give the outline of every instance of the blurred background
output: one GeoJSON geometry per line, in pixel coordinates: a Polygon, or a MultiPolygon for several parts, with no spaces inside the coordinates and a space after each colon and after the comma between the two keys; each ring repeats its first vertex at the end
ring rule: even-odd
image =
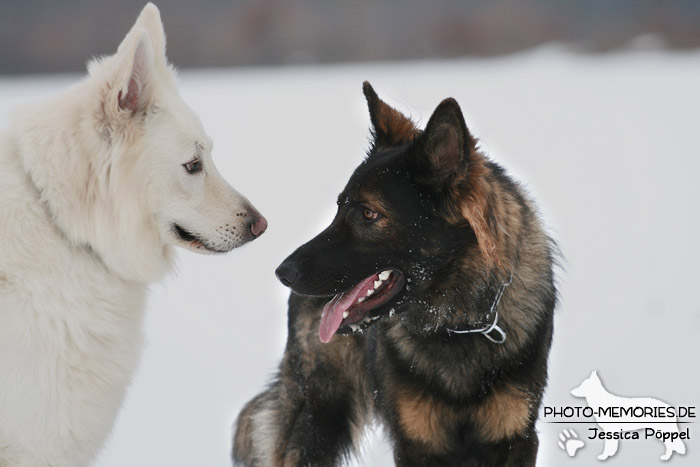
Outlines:
{"type": "MultiPolygon", "coordinates": [[[[168,30],[170,58],[179,68],[349,62],[495,55],[515,52],[546,42],[564,42],[584,51],[605,52],[620,48],[641,46],[685,49],[700,46],[700,3],[696,0],[400,0],[364,0],[342,1],[316,0],[204,0],[200,1],[164,0],[158,3],[168,30]]],[[[81,71],[89,57],[111,53],[144,4],[144,0],[64,0],[1,0],[0,5],[0,74],[81,71]]]]}

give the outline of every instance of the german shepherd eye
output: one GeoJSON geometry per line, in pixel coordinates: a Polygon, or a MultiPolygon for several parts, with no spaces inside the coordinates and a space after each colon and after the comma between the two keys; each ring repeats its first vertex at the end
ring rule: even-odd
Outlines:
{"type": "Polygon", "coordinates": [[[367,220],[375,220],[377,219],[379,215],[378,213],[373,211],[368,208],[364,208],[363,213],[363,217],[367,220]]]}
{"type": "Polygon", "coordinates": [[[202,165],[201,160],[197,159],[195,159],[187,163],[183,164],[183,166],[189,174],[194,174],[200,172],[202,169],[202,165]]]}

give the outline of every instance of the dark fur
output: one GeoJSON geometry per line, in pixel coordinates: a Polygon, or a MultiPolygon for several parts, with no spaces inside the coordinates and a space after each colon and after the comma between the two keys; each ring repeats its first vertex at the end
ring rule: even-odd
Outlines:
{"type": "Polygon", "coordinates": [[[547,377],[547,358],[551,342],[556,293],[553,276],[554,249],[526,192],[499,167],[480,153],[465,124],[458,103],[448,98],[437,107],[424,131],[417,130],[409,119],[380,100],[368,82],[364,84],[375,139],[367,159],[357,168],[338,200],[338,215],[326,230],[292,254],[278,269],[278,274],[292,289],[289,305],[288,341],[279,372],[267,390],[248,403],[239,416],[234,441],[234,460],[245,465],[336,466],[355,450],[367,422],[377,416],[387,427],[393,442],[396,466],[535,466],[538,440],[534,427],[547,377]],[[402,271],[407,282],[401,293],[370,313],[379,318],[358,334],[343,326],[328,344],[321,343],[318,334],[321,310],[331,296],[388,267],[402,271]],[[494,321],[490,310],[499,289],[512,276],[512,284],[507,287],[498,308],[499,324],[508,335],[503,345],[492,342],[480,333],[454,334],[446,329],[478,329],[494,321]],[[365,207],[382,215],[369,223],[362,214],[365,207]]]}

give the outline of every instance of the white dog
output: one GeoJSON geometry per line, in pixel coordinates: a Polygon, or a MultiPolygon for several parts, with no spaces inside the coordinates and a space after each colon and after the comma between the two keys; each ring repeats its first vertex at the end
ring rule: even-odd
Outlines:
{"type": "Polygon", "coordinates": [[[661,419],[652,415],[654,410],[659,411],[664,415],[670,409],[670,405],[657,399],[646,397],[623,397],[612,394],[603,385],[595,369],[579,386],[571,390],[571,394],[576,397],[585,398],[588,405],[593,410],[596,421],[604,434],[598,437],[604,438],[604,451],[598,456],[598,460],[605,460],[614,455],[617,451],[620,439],[636,439],[639,435],[633,432],[640,430],[665,433],[671,436],[662,440],[667,451],[659,458],[664,461],[670,459],[673,453],[685,454],[686,450],[685,445],[679,436],[680,432],[675,416],[661,419]],[[644,415],[644,409],[650,411],[650,415],[644,415]],[[631,415],[624,415],[625,410],[631,415]]]}
{"type": "Polygon", "coordinates": [[[144,301],[148,283],[160,279],[170,269],[174,244],[199,252],[226,252],[260,235],[267,226],[265,219],[220,176],[211,160],[211,144],[198,119],[178,95],[174,74],[165,57],[165,37],[157,7],[148,3],[114,55],[91,62],[87,78],[58,97],[22,113],[0,137],[0,467],[33,466],[72,467],[90,465],[109,433],[140,355],[144,301]]]}

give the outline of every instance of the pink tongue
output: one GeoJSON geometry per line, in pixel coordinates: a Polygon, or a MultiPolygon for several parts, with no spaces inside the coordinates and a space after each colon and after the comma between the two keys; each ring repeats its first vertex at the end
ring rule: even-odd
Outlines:
{"type": "Polygon", "coordinates": [[[343,320],[343,313],[349,309],[357,300],[360,297],[366,296],[367,291],[373,288],[373,282],[379,278],[376,274],[364,280],[347,292],[336,295],[335,297],[324,306],[319,329],[319,334],[320,340],[324,343],[328,343],[339,328],[343,320]]]}

